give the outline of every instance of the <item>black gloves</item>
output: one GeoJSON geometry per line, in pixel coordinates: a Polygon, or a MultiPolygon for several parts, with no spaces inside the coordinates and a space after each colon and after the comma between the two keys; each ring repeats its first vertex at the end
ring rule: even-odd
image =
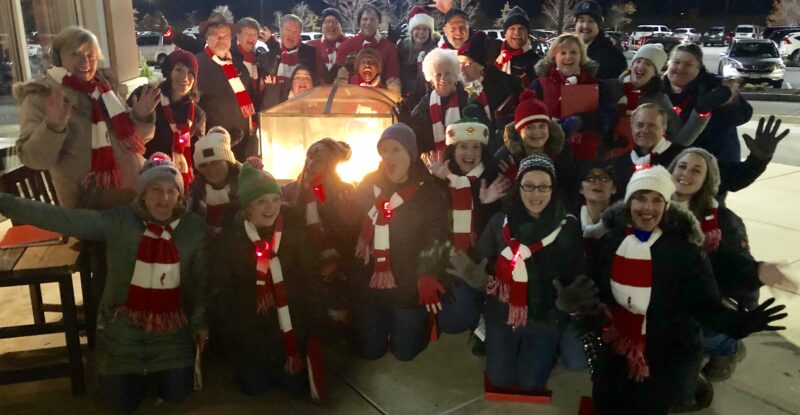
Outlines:
{"type": "Polygon", "coordinates": [[[775,123],[775,116],[771,115],[765,126],[765,118],[760,118],[755,139],[745,133],[742,138],[753,156],[761,160],[768,160],[772,158],[779,142],[788,135],[790,129],[786,129],[778,135],[777,133],[781,123],[780,118],[775,123]]]}
{"type": "Polygon", "coordinates": [[[734,333],[729,333],[735,338],[743,338],[753,333],[761,331],[773,331],[786,329],[782,326],[772,326],[771,323],[786,317],[788,313],[779,313],[786,308],[784,305],[769,307],[775,302],[775,298],[770,298],[762,303],[756,308],[748,312],[741,303],[738,305],[736,320],[738,326],[734,329],[734,333]]]}
{"type": "Polygon", "coordinates": [[[732,92],[730,88],[724,85],[718,87],[707,93],[698,95],[695,107],[696,111],[701,114],[710,112],[720,107],[731,98],[732,92]]]}
{"type": "Polygon", "coordinates": [[[387,33],[387,39],[394,44],[397,44],[399,40],[407,36],[407,24],[402,24],[395,27],[389,25],[387,33]]]}
{"type": "Polygon", "coordinates": [[[574,313],[581,309],[594,305],[599,301],[597,295],[599,291],[593,280],[589,279],[584,275],[580,275],[569,285],[565,287],[559,280],[553,280],[553,284],[557,291],[556,307],[560,310],[570,314],[574,313]]]}

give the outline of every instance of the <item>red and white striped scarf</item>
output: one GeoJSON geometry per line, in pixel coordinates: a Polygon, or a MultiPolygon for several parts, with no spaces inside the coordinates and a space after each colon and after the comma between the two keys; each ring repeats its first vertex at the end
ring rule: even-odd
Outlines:
{"type": "Polygon", "coordinates": [[[713,198],[709,211],[700,221],[701,228],[705,236],[703,248],[707,251],[716,251],[718,248],[722,237],[722,233],[718,223],[718,202],[713,198]]]}
{"type": "Polygon", "coordinates": [[[255,89],[258,85],[259,77],[256,62],[256,57],[254,51],[246,52],[241,45],[237,44],[237,46],[243,58],[243,63],[249,74],[251,79],[251,83],[255,89]]]}
{"type": "Polygon", "coordinates": [[[327,40],[323,39],[322,44],[325,49],[325,54],[328,60],[325,64],[326,69],[329,70],[335,65],[338,50],[340,46],[347,38],[342,34],[336,39],[332,41],[327,40]]]}
{"type": "Polygon", "coordinates": [[[444,120],[442,116],[443,110],[441,103],[441,98],[435,90],[430,92],[429,107],[429,112],[432,124],[432,129],[434,140],[435,150],[441,154],[446,149],[446,127],[452,123],[461,119],[457,90],[453,91],[448,100],[446,107],[444,107],[444,120]]]}
{"type": "Polygon", "coordinates": [[[336,261],[340,256],[332,244],[321,222],[319,211],[320,204],[325,203],[326,199],[325,189],[320,177],[316,177],[311,179],[308,186],[303,193],[304,201],[306,203],[305,214],[306,224],[308,227],[312,242],[320,255],[324,278],[329,280],[335,268],[336,261]]]}
{"type": "Polygon", "coordinates": [[[505,216],[503,226],[502,233],[506,246],[497,259],[495,269],[495,275],[487,285],[487,293],[495,295],[503,302],[509,303],[509,311],[507,324],[517,328],[527,326],[528,304],[528,270],[524,262],[534,254],[555,241],[566,222],[566,218],[549,234],[539,241],[526,245],[522,244],[518,239],[512,237],[508,223],[508,217],[505,216]]]}
{"type": "Polygon", "coordinates": [[[126,303],[115,311],[114,315],[123,314],[127,316],[131,324],[149,333],[164,333],[174,331],[187,325],[187,319],[181,307],[180,298],[180,260],[177,248],[172,237],[172,232],[178,225],[180,220],[178,219],[165,226],[145,221],[145,229],[139,243],[134,270],[129,287],[126,303]]]}
{"type": "Polygon", "coordinates": [[[484,173],[484,165],[481,163],[465,175],[461,176],[453,174],[448,175],[448,179],[451,198],[450,199],[450,210],[452,218],[452,238],[456,249],[467,252],[474,243],[476,235],[475,222],[475,210],[473,199],[472,184],[484,173]]]}
{"type": "Polygon", "coordinates": [[[459,48],[454,48],[449,42],[446,38],[445,36],[442,36],[437,44],[437,47],[446,50],[450,49],[451,50],[456,50],[459,48]]]}
{"type": "Polygon", "coordinates": [[[191,140],[191,133],[195,111],[195,103],[189,99],[186,120],[181,125],[177,125],[175,121],[169,98],[165,94],[160,94],[160,106],[164,115],[164,119],[169,125],[173,135],[172,146],[172,160],[176,167],[181,173],[183,177],[184,183],[186,190],[193,180],[191,140]]]}
{"type": "Polygon", "coordinates": [[[662,231],[657,227],[644,243],[634,234],[633,229],[629,228],[628,233],[617,249],[612,265],[611,274],[611,290],[616,303],[610,309],[613,320],[610,328],[604,335],[604,341],[609,344],[614,352],[625,357],[628,362],[628,378],[640,382],[650,376],[649,367],[645,356],[647,320],[646,315],[651,296],[653,272],[651,249],[653,245],[662,235],[662,231]]]}
{"type": "Polygon", "coordinates": [[[404,187],[387,198],[377,185],[373,186],[375,201],[364,221],[356,248],[356,256],[363,259],[367,264],[371,250],[374,257],[374,271],[369,284],[369,288],[384,289],[394,288],[397,286],[392,272],[390,246],[390,222],[394,212],[414,195],[421,188],[421,183],[415,182],[404,187]]]}
{"type": "Polygon", "coordinates": [[[214,62],[219,65],[226,77],[239,105],[242,116],[247,119],[256,113],[252,101],[241,80],[234,64],[231,58],[230,51],[226,52],[224,59],[218,57],[214,53],[207,45],[204,50],[214,62]]]}
{"type": "Polygon", "coordinates": [[[299,47],[290,50],[281,45],[280,62],[277,71],[277,83],[282,83],[290,81],[292,74],[297,66],[300,64],[299,47]]]}
{"type": "Polygon", "coordinates": [[[512,73],[511,61],[514,57],[522,55],[532,49],[531,42],[529,41],[524,44],[520,49],[512,49],[505,40],[502,44],[500,53],[495,61],[495,66],[501,71],[507,74],[511,75],[512,73]]]}
{"type": "Polygon", "coordinates": [[[224,213],[231,203],[230,194],[231,189],[229,184],[221,189],[215,189],[210,184],[206,183],[205,186],[205,195],[203,201],[205,208],[206,216],[205,214],[206,223],[215,231],[219,231],[222,227],[222,221],[224,213]]]}
{"type": "Polygon", "coordinates": [[[286,358],[285,369],[289,374],[297,374],[302,370],[304,363],[300,356],[296,338],[293,330],[281,264],[278,255],[283,229],[283,218],[280,214],[275,222],[273,235],[270,243],[262,240],[254,223],[244,220],[245,231],[250,241],[254,244],[256,263],[257,315],[266,315],[273,307],[277,309],[277,317],[282,334],[286,358]]]}
{"type": "Polygon", "coordinates": [[[53,67],[47,70],[47,75],[64,87],[88,95],[92,105],[91,111],[92,133],[91,139],[92,149],[90,170],[82,183],[84,187],[95,185],[102,189],[117,188],[121,185],[121,179],[117,167],[105,117],[106,112],[110,118],[112,128],[118,140],[128,151],[139,154],[144,154],[144,144],[136,131],[125,104],[109,86],[96,78],[86,82],[76,78],[63,67],[53,67]]]}
{"type": "Polygon", "coordinates": [[[630,151],[630,157],[635,169],[638,170],[649,168],[653,165],[653,157],[661,154],[671,147],[672,143],[665,138],[663,136],[653,149],[648,153],[642,156],[639,156],[635,149],[630,151]]]}

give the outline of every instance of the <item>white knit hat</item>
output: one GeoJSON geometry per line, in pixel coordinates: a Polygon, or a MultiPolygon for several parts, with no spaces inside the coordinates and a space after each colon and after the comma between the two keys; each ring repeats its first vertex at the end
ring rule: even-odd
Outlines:
{"type": "Polygon", "coordinates": [[[656,74],[661,75],[662,70],[667,60],[667,55],[661,43],[654,43],[652,44],[646,44],[640,47],[634,56],[632,62],[639,58],[643,58],[648,60],[655,66],[656,74]]]}
{"type": "Polygon", "coordinates": [[[407,27],[409,34],[416,27],[422,25],[428,27],[433,35],[435,22],[433,17],[421,6],[416,6],[408,13],[408,22],[407,27]]]}
{"type": "Polygon", "coordinates": [[[669,172],[663,166],[658,165],[635,171],[628,184],[626,189],[625,200],[626,204],[635,192],[643,190],[655,191],[661,195],[668,204],[676,189],[675,185],[669,172]]]}
{"type": "Polygon", "coordinates": [[[478,141],[484,145],[488,145],[488,130],[487,126],[474,120],[460,120],[447,126],[446,131],[446,145],[456,144],[455,143],[473,140],[478,141]]]}
{"type": "Polygon", "coordinates": [[[193,156],[194,166],[198,166],[201,164],[219,160],[224,160],[232,163],[236,163],[234,155],[231,149],[231,137],[227,130],[222,127],[217,126],[210,129],[205,136],[199,138],[195,145],[193,156]]]}

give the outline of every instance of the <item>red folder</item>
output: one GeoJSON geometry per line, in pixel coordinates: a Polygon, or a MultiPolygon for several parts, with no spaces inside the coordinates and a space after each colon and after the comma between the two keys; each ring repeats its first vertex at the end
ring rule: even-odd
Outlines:
{"type": "Polygon", "coordinates": [[[561,119],[580,113],[597,111],[599,99],[599,88],[597,84],[579,84],[575,85],[561,85],[561,119]]]}
{"type": "Polygon", "coordinates": [[[58,244],[64,242],[65,238],[61,234],[45,230],[29,225],[18,225],[10,228],[0,242],[0,248],[4,249],[11,248],[38,246],[58,244]]]}

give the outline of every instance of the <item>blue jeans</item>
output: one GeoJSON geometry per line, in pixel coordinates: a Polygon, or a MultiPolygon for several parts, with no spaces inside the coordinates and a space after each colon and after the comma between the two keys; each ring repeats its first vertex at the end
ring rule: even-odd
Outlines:
{"type": "MultiPolygon", "coordinates": [[[[704,353],[712,357],[727,357],[735,355],[738,349],[738,340],[728,336],[710,328],[703,327],[703,335],[704,353]]],[[[751,310],[758,306],[759,292],[757,290],[737,299],[745,305],[746,309],[751,310]]]]}
{"type": "Polygon", "coordinates": [[[529,322],[527,326],[516,330],[506,324],[508,313],[508,306],[500,302],[495,297],[488,297],[486,309],[486,371],[490,382],[495,386],[506,388],[516,386],[525,391],[534,391],[544,389],[553,367],[556,351],[560,352],[562,364],[569,371],[584,371],[587,366],[587,358],[585,354],[583,343],[579,337],[577,329],[571,325],[559,328],[555,323],[545,323],[529,322]]]}
{"type": "Polygon", "coordinates": [[[394,308],[379,306],[367,306],[359,310],[359,351],[362,358],[370,360],[376,360],[382,358],[389,350],[399,361],[410,361],[427,347],[430,335],[428,326],[427,313],[425,307],[394,308]]]}
{"type": "Polygon", "coordinates": [[[265,394],[269,388],[280,388],[288,391],[292,393],[301,393],[305,391],[307,383],[307,374],[306,370],[302,370],[297,374],[293,375],[286,372],[283,366],[283,361],[276,361],[268,363],[252,363],[248,364],[242,363],[234,367],[234,378],[242,393],[249,396],[259,396],[265,394]]]}
{"type": "Polygon", "coordinates": [[[485,294],[469,286],[458,278],[448,293],[442,299],[442,310],[438,313],[437,318],[438,328],[443,332],[450,334],[456,334],[473,330],[477,327],[483,309],[483,305],[485,294]]]}
{"type": "Polygon", "coordinates": [[[145,397],[147,380],[157,382],[158,397],[171,404],[178,404],[183,403],[193,389],[194,383],[194,367],[190,367],[155,372],[147,375],[133,374],[109,375],[99,375],[99,385],[103,396],[110,408],[116,413],[130,413],[137,409],[145,397]]]}

